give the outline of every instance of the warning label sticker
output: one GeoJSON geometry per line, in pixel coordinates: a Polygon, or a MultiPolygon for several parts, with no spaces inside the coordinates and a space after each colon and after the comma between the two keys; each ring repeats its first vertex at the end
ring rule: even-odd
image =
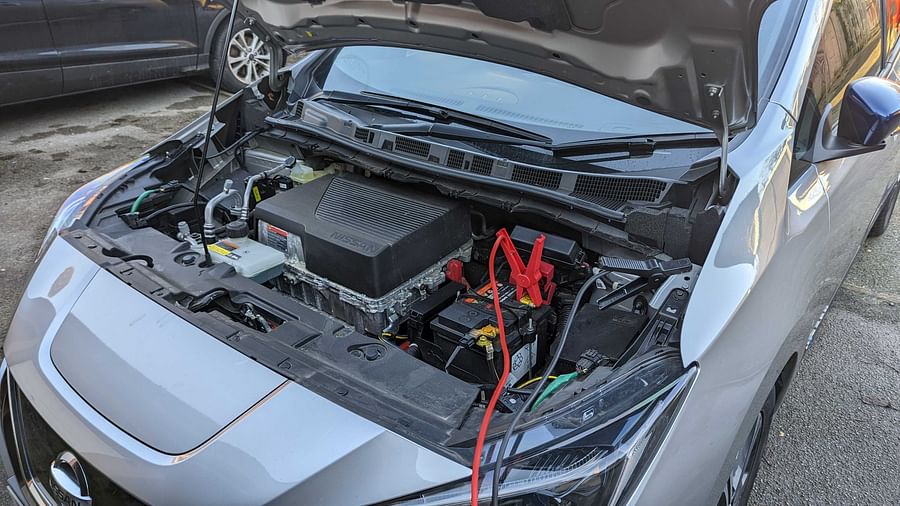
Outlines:
{"type": "MultiPolygon", "coordinates": [[[[498,289],[500,301],[504,303],[510,300],[515,300],[516,292],[516,288],[514,285],[498,282],[498,289]]],[[[477,290],[478,294],[490,300],[493,300],[493,291],[490,282],[477,290]]]]}
{"type": "Polygon", "coordinates": [[[288,236],[288,232],[265,222],[260,222],[260,241],[267,245],[284,253],[287,253],[288,247],[287,240],[288,236]]]}
{"type": "Polygon", "coordinates": [[[233,252],[239,248],[239,246],[227,240],[224,240],[208,246],[208,249],[212,252],[229,258],[235,260],[239,260],[241,256],[233,252]]]}

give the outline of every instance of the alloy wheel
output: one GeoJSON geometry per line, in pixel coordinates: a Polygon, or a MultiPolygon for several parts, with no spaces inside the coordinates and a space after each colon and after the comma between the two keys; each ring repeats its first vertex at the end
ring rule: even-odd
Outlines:
{"type": "Polygon", "coordinates": [[[271,56],[268,48],[264,41],[249,28],[245,28],[234,33],[228,43],[228,51],[227,64],[230,71],[236,79],[246,85],[269,73],[271,56]]]}

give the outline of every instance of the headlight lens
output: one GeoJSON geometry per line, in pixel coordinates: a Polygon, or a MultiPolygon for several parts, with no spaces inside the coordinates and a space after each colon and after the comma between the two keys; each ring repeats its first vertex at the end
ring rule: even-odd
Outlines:
{"type": "Polygon", "coordinates": [[[55,216],[39,250],[36,261],[43,257],[46,250],[60,231],[72,225],[76,220],[80,219],[101,192],[107,188],[115,179],[118,175],[139,165],[148,160],[151,156],[146,154],[141,157],[123,165],[85,184],[69,196],[60,207],[55,216]]]}
{"type": "MultiPolygon", "coordinates": [[[[696,368],[684,369],[676,353],[649,360],[626,374],[588,394],[581,400],[551,414],[549,419],[525,427],[510,440],[510,455],[504,459],[503,476],[499,493],[503,504],[530,505],[580,505],[613,504],[630,495],[639,482],[644,470],[662,442],[696,374],[696,368]]],[[[462,481],[404,498],[392,504],[453,505],[469,504],[469,478],[462,481]]],[[[485,504],[489,503],[493,464],[482,464],[486,472],[481,481],[481,500],[485,504]]],[[[493,461],[492,453],[497,451],[498,441],[494,441],[485,451],[485,460],[493,461]]]]}

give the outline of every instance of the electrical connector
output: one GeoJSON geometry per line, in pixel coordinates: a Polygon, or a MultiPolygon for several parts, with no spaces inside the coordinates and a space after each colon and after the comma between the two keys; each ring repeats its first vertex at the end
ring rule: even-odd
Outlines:
{"type": "Polygon", "coordinates": [[[575,365],[576,371],[579,375],[584,375],[589,373],[599,366],[606,365],[612,365],[614,360],[595,349],[591,348],[584,351],[579,357],[575,365]]]}

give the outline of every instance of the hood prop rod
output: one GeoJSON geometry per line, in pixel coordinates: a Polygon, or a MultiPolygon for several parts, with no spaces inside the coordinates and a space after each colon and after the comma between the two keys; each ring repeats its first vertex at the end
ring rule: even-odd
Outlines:
{"type": "Polygon", "coordinates": [[[712,111],[713,119],[717,116],[721,118],[722,124],[721,132],[717,132],[721,148],[719,177],[718,188],[718,196],[720,200],[726,196],[725,187],[727,182],[728,164],[729,142],[730,135],[729,124],[729,120],[726,107],[724,86],[718,85],[707,85],[707,91],[710,98],[718,98],[718,108],[712,111]]]}
{"type": "MultiPolygon", "coordinates": [[[[225,65],[222,65],[217,76],[215,90],[209,114],[199,167],[197,172],[193,198],[192,202],[196,218],[201,224],[201,228],[205,228],[207,225],[205,218],[199,209],[199,197],[203,179],[203,173],[208,157],[208,153],[220,92],[224,73],[225,65]]],[[[232,34],[239,4],[239,0],[233,0],[226,34],[232,34]]],[[[212,261],[205,234],[201,234],[201,240],[204,251],[205,259],[202,266],[209,267],[212,265],[212,261]]],[[[223,62],[227,61],[228,51],[228,44],[224,44],[221,57],[223,62]]]]}

